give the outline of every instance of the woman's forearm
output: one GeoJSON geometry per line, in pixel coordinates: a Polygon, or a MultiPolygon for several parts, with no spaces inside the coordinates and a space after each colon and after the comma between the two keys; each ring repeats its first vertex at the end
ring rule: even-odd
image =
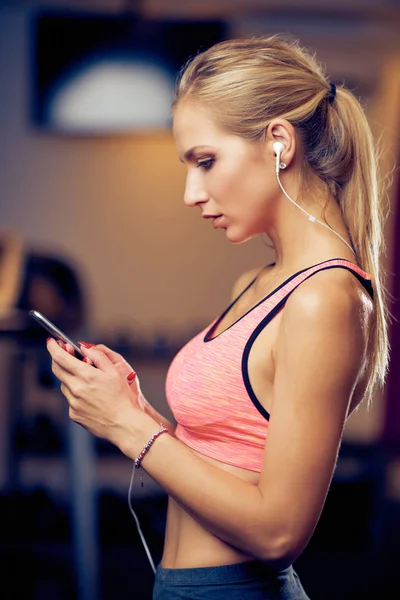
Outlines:
{"type": "MultiPolygon", "coordinates": [[[[143,460],[142,466],[151,477],[170,495],[182,505],[209,531],[227,543],[247,553],[272,563],[282,559],[283,546],[277,516],[268,511],[273,507],[268,507],[258,487],[243,480],[205,461],[177,439],[163,434],[154,444],[143,460]]],[[[135,459],[135,452],[125,450],[125,454],[135,459]]]]}

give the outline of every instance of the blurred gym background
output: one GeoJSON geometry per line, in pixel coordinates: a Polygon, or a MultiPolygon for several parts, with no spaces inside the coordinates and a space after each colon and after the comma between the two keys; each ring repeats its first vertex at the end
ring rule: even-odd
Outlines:
{"type": "MultiPolygon", "coordinates": [[[[362,406],[347,424],[338,465],[321,521],[309,547],[296,566],[311,600],[384,600],[400,596],[397,572],[400,556],[400,339],[399,316],[400,226],[398,170],[400,119],[400,3],[394,0],[191,0],[112,0],[0,1],[0,552],[1,596],[5,600],[111,600],[122,597],[151,600],[152,573],[126,499],[133,464],[110,445],[92,438],[68,420],[64,401],[53,378],[44,344],[47,335],[26,316],[30,308],[41,310],[76,339],[103,342],[123,353],[136,368],[146,397],[171,419],[164,395],[164,378],[172,356],[193,334],[206,325],[228,305],[233,282],[244,270],[265,264],[272,255],[260,238],[234,247],[182,205],[185,168],[179,163],[170,129],[169,107],[176,73],[192,54],[222,39],[283,32],[300,39],[302,44],[316,51],[332,81],[350,87],[364,104],[375,136],[382,142],[381,171],[388,179],[385,271],[394,319],[391,326],[392,358],[388,383],[369,411],[362,406]]],[[[167,497],[148,477],[143,488],[135,481],[131,498],[156,563],[161,557],[167,497]]]]}

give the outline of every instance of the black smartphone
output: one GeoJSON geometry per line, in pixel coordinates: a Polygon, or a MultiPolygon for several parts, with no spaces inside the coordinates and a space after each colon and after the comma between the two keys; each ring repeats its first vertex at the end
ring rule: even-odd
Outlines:
{"type": "Polygon", "coordinates": [[[32,317],[41,325],[55,338],[69,344],[73,347],[78,358],[82,359],[85,356],[77,343],[72,340],[62,331],[53,323],[38,311],[34,310],[30,310],[28,314],[32,317]]]}

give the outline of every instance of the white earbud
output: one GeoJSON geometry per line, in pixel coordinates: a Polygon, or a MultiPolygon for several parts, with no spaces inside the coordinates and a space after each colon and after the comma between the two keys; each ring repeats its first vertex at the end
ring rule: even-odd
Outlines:
{"type": "Polygon", "coordinates": [[[279,173],[279,170],[282,169],[286,168],[286,164],[285,163],[281,163],[280,158],[281,153],[284,149],[284,145],[280,142],[274,142],[273,144],[273,148],[276,154],[276,173],[279,173]]]}

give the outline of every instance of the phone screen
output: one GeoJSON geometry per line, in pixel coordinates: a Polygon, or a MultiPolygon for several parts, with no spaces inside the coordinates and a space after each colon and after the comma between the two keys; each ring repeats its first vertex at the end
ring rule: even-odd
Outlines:
{"type": "Polygon", "coordinates": [[[84,355],[80,348],[78,344],[72,340],[62,331],[53,323],[38,311],[32,310],[28,312],[30,316],[31,316],[51,334],[54,338],[61,340],[65,343],[69,343],[74,349],[76,353],[78,358],[84,358],[84,355]]]}

